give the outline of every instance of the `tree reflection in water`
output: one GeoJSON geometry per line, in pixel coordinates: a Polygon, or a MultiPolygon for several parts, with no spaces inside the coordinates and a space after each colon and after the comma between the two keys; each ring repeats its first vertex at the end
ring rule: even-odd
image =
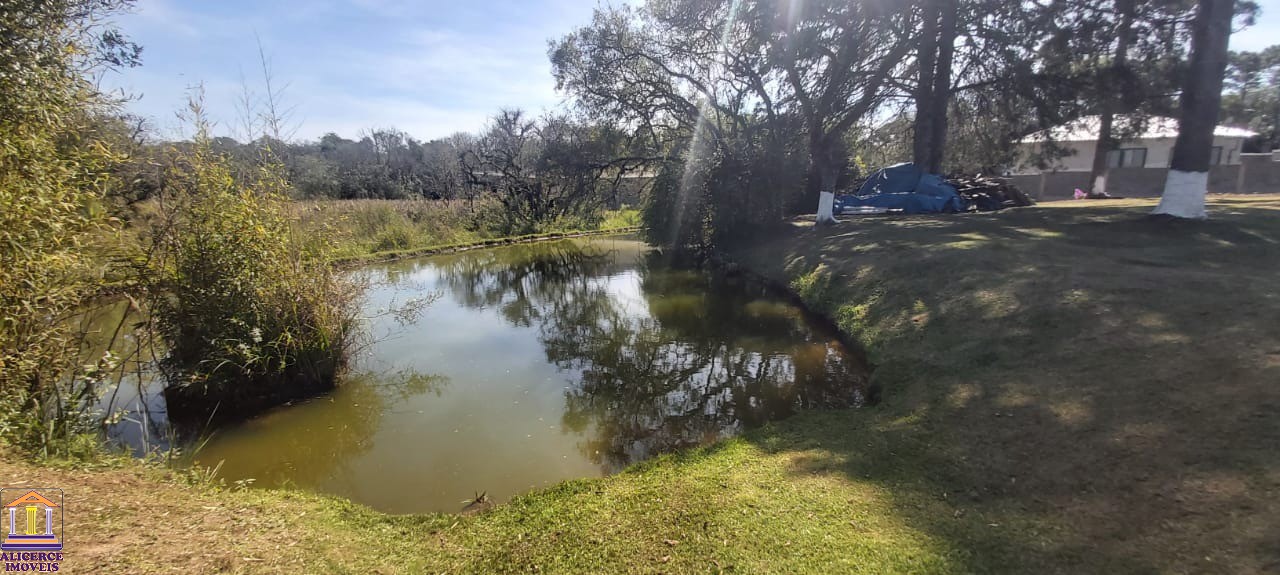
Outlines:
{"type": "Polygon", "coordinates": [[[808,321],[800,310],[742,281],[671,266],[659,252],[621,253],[604,243],[557,242],[504,250],[443,262],[441,274],[460,303],[470,307],[498,308],[510,324],[537,328],[548,360],[570,375],[563,425],[586,438],[580,447],[591,460],[611,471],[658,453],[709,442],[809,408],[850,407],[861,403],[866,370],[831,333],[808,321]]]}

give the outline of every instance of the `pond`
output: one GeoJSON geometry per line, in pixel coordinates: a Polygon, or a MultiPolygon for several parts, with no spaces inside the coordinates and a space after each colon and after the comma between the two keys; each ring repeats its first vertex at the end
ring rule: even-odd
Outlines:
{"type": "Polygon", "coordinates": [[[706,444],[809,408],[853,407],[861,403],[866,370],[831,331],[789,303],[750,283],[668,265],[660,253],[627,236],[524,245],[375,265],[363,270],[371,285],[365,304],[371,340],[348,379],[331,395],[279,409],[242,424],[217,431],[194,455],[197,464],[214,468],[228,482],[251,480],[253,486],[294,486],[340,495],[389,513],[457,511],[479,491],[498,501],[567,479],[600,476],[659,453],[706,444]]]}

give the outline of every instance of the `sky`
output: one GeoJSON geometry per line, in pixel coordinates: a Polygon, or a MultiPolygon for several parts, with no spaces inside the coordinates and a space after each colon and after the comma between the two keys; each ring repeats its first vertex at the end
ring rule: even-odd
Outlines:
{"type": "MultiPolygon", "coordinates": [[[[127,110],[150,119],[163,136],[182,134],[175,112],[184,106],[189,87],[203,83],[207,108],[219,134],[239,136],[237,103],[246,84],[259,98],[263,92],[258,40],[271,62],[276,84],[288,84],[282,99],[293,111],[294,137],[311,139],[331,131],[352,139],[365,129],[396,127],[419,139],[441,138],[460,131],[478,131],[500,107],[517,107],[536,112],[560,106],[563,97],[556,93],[547,55],[547,42],[589,22],[598,0],[139,0],[132,13],[117,16],[114,21],[132,40],[143,46],[143,65],[104,75],[102,86],[131,95],[127,110]]],[[[1280,0],[1260,0],[1263,12],[1255,26],[1233,35],[1232,50],[1257,50],[1280,42],[1280,0]]]]}
{"type": "Polygon", "coordinates": [[[207,108],[219,134],[234,135],[241,116],[236,107],[247,83],[260,97],[264,91],[258,53],[258,38],[271,63],[277,83],[288,84],[283,100],[294,109],[298,138],[315,138],[332,131],[349,138],[368,128],[396,127],[422,140],[443,137],[459,131],[478,131],[500,107],[521,107],[535,112],[557,106],[561,101],[554,88],[547,53],[547,42],[590,22],[595,0],[139,0],[132,13],[116,16],[113,22],[143,48],[142,66],[107,74],[102,80],[103,87],[131,94],[128,111],[150,118],[163,135],[179,133],[175,112],[185,105],[188,87],[203,83],[207,108]]]}

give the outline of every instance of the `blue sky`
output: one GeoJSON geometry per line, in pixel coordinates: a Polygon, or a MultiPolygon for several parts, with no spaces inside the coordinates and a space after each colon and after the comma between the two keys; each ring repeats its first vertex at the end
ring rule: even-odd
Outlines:
{"type": "Polygon", "coordinates": [[[547,42],[590,20],[595,0],[318,0],[250,1],[139,0],[134,12],[114,20],[143,50],[143,66],[106,76],[102,85],[138,96],[128,107],[132,112],[152,118],[164,134],[177,128],[174,111],[183,105],[188,85],[204,82],[207,105],[222,134],[230,132],[238,122],[235,103],[241,92],[241,73],[261,93],[256,37],[260,37],[279,81],[290,83],[285,100],[296,107],[299,137],[316,137],[330,131],[352,138],[363,128],[395,126],[419,138],[443,137],[457,131],[475,131],[501,106],[517,106],[536,111],[559,104],[546,55],[547,42]]]}
{"type": "MultiPolygon", "coordinates": [[[[477,131],[499,107],[521,107],[535,111],[559,106],[546,54],[547,41],[590,21],[596,0],[140,0],[133,13],[116,17],[116,23],[144,48],[143,66],[105,76],[103,86],[135,95],[128,110],[150,118],[163,135],[178,134],[174,112],[184,104],[187,87],[203,81],[207,104],[220,133],[233,135],[243,76],[261,93],[256,37],[260,37],[280,83],[287,82],[286,102],[295,107],[298,137],[313,138],[332,131],[353,138],[364,128],[394,126],[422,139],[443,137],[458,131],[477,131]]],[[[1263,14],[1256,26],[1233,36],[1232,49],[1256,50],[1280,41],[1280,0],[1262,0],[1263,14]]]]}

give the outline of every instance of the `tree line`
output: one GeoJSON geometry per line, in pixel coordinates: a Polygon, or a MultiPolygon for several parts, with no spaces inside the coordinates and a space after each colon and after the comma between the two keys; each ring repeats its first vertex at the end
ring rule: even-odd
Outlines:
{"type": "MultiPolygon", "coordinates": [[[[1082,117],[1096,117],[1100,140],[1092,161],[1091,188],[1105,192],[1108,153],[1141,130],[1145,116],[1179,116],[1189,83],[1197,15],[1223,5],[1236,26],[1248,26],[1259,11],[1255,3],[1218,0],[1124,0],[1030,3],[1013,0],[937,0],[844,2],[837,0],[651,0],[640,5],[599,7],[591,21],[550,42],[549,55],[558,89],[567,97],[568,110],[535,117],[518,110],[500,110],[482,130],[424,142],[394,128],[370,129],[351,140],[331,133],[312,141],[287,141],[263,126],[259,140],[246,144],[220,137],[214,147],[232,157],[251,159],[267,143],[286,165],[296,197],[345,199],[494,199],[500,202],[512,229],[531,229],[538,222],[592,210],[616,197],[623,182],[651,184],[644,213],[656,241],[703,244],[808,208],[820,190],[832,191],[882,165],[910,160],[929,172],[995,172],[1022,163],[1048,165],[1068,150],[1049,141],[1035,157],[1019,156],[1018,140],[1082,117]]],[[[1263,89],[1278,76],[1274,52],[1232,54],[1229,91],[1222,103],[1222,120],[1252,125],[1265,135],[1252,145],[1265,148],[1280,124],[1280,89],[1263,89]]]]}
{"type": "MultiPolygon", "coordinates": [[[[228,136],[209,137],[210,150],[242,169],[252,169],[267,150],[286,172],[291,198],[307,200],[455,200],[485,203],[491,222],[502,233],[531,233],[543,225],[565,218],[597,216],[602,208],[618,209],[645,184],[643,166],[652,159],[632,150],[625,132],[611,123],[594,122],[570,113],[531,114],[518,108],[499,110],[483,130],[424,142],[396,128],[371,128],[351,140],[330,132],[317,140],[281,140],[263,132],[247,143],[228,136]]],[[[156,168],[168,148],[189,146],[189,142],[154,141],[145,127],[131,131],[127,127],[146,123],[108,117],[120,146],[131,150],[130,158],[115,168],[128,185],[112,192],[118,203],[133,207],[153,201],[163,182],[164,172],[156,168]]]]}

